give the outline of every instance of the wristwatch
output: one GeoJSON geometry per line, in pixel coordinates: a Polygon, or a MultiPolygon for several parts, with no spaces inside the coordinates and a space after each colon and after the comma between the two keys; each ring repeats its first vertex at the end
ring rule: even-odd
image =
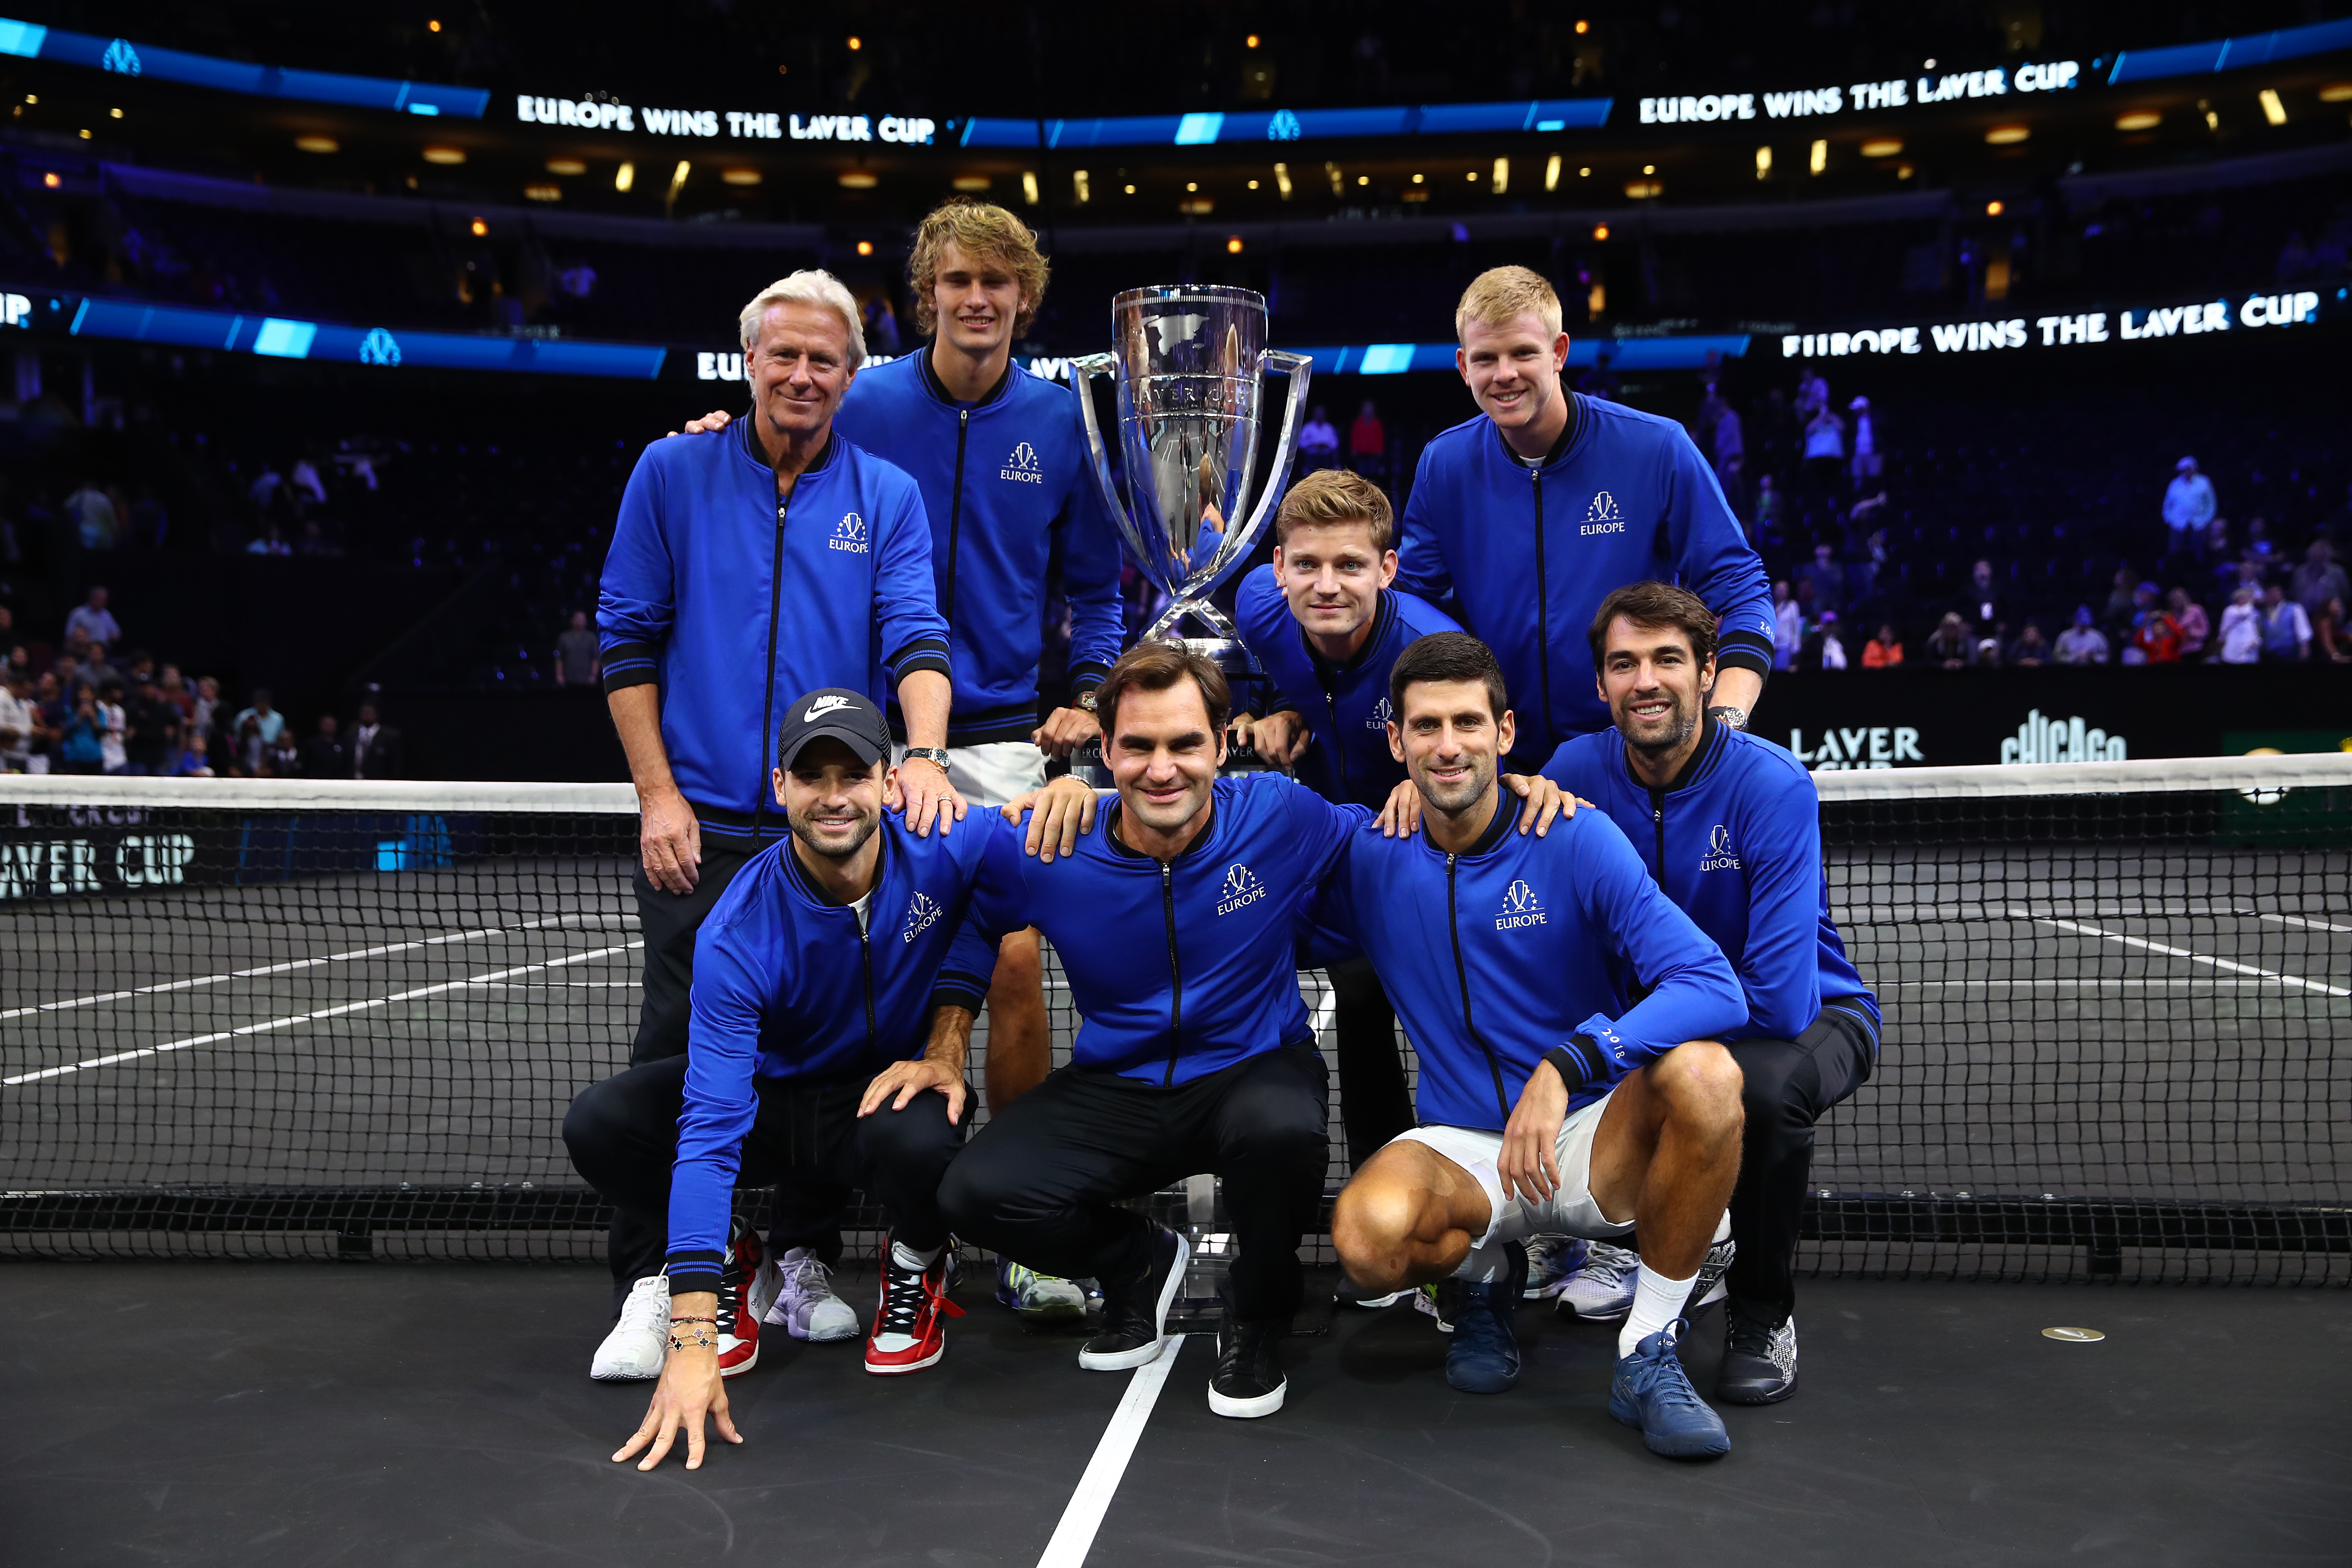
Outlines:
{"type": "Polygon", "coordinates": [[[944,774],[950,771],[950,753],[945,748],[908,746],[904,751],[901,762],[922,760],[932,763],[944,774]]]}
{"type": "Polygon", "coordinates": [[[1088,688],[1076,697],[1072,705],[1090,714],[1098,712],[1097,705],[1097,688],[1088,688]]]}

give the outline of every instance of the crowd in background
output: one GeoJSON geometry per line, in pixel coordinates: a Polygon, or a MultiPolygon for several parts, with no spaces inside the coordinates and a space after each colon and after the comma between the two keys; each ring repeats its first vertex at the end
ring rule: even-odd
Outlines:
{"type": "Polygon", "coordinates": [[[332,711],[317,714],[307,738],[265,688],[256,688],[241,708],[226,699],[214,676],[194,677],[128,643],[101,585],[68,614],[58,643],[20,636],[12,610],[0,605],[0,647],[7,649],[0,678],[0,772],[177,777],[345,779],[403,777],[403,743],[397,730],[384,723],[373,700],[361,701],[348,727],[332,711]]]}

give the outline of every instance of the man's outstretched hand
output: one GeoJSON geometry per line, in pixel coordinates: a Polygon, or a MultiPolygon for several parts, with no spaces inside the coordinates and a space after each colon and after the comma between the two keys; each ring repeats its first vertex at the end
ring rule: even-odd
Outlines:
{"type": "MultiPolygon", "coordinates": [[[[724,411],[714,411],[686,424],[684,434],[696,435],[723,431],[731,422],[731,416],[724,411]]],[[[673,430],[667,434],[673,437],[679,435],[679,431],[673,430]]]]}
{"type": "Polygon", "coordinates": [[[1018,795],[1001,809],[1007,821],[1019,822],[1023,811],[1030,814],[1024,843],[1024,852],[1049,864],[1058,856],[1066,858],[1074,854],[1077,840],[1092,830],[1097,805],[1097,792],[1073,776],[1065,774],[1040,790],[1018,795]]]}

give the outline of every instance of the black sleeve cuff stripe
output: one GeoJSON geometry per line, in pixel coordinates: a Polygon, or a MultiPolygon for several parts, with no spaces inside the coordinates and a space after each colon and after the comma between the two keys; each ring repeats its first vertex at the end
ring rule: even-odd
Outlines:
{"type": "Polygon", "coordinates": [[[1742,643],[1737,645],[1727,644],[1718,648],[1717,658],[1718,669],[1734,668],[1747,670],[1760,676],[1769,676],[1772,664],[1772,654],[1763,647],[1742,643]]]}
{"type": "Polygon", "coordinates": [[[1070,690],[1074,697],[1097,689],[1108,675],[1109,665],[1101,662],[1089,660],[1077,663],[1070,669],[1070,690]]]}
{"type": "Polygon", "coordinates": [[[602,651],[603,686],[607,692],[657,680],[659,651],[657,645],[640,641],[619,642],[602,651]]]}
{"type": "Polygon", "coordinates": [[[1596,1043],[1587,1036],[1580,1034],[1546,1053],[1545,1059],[1551,1062],[1571,1091],[1597,1083],[1605,1077],[1605,1061],[1596,1043]]]}
{"type": "Polygon", "coordinates": [[[895,680],[901,683],[914,673],[926,670],[934,671],[951,680],[953,673],[945,655],[925,655],[897,663],[892,666],[895,680]]]}
{"type": "Polygon", "coordinates": [[[944,658],[950,651],[950,642],[944,636],[927,636],[914,638],[898,648],[887,661],[894,666],[908,658],[921,654],[936,654],[944,658]]]}
{"type": "Polygon", "coordinates": [[[673,1267],[667,1271],[673,1298],[690,1292],[706,1291],[718,1294],[723,1282],[721,1271],[708,1265],[695,1264],[673,1267]]]}
{"type": "Polygon", "coordinates": [[[942,1006],[955,1006],[977,1015],[984,1005],[987,990],[975,977],[942,975],[935,984],[930,996],[930,1005],[934,1010],[942,1006]]]}
{"type": "Polygon", "coordinates": [[[623,667],[606,665],[602,675],[603,689],[608,693],[640,685],[658,683],[658,668],[650,662],[623,667]]]}

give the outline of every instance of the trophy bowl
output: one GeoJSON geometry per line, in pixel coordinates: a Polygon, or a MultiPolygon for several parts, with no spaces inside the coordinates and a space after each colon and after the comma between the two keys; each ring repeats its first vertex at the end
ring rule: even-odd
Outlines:
{"type": "Polygon", "coordinates": [[[1096,482],[1139,567],[1171,601],[1144,636],[1182,642],[1236,675],[1259,675],[1229,620],[1206,596],[1246,560],[1286,489],[1310,374],[1310,358],[1265,347],[1268,314],[1264,297],[1247,289],[1211,285],[1154,286],[1123,291],[1113,300],[1114,351],[1073,360],[1073,379],[1096,482]],[[1286,373],[1289,389],[1266,486],[1254,500],[1251,493],[1262,423],[1262,378],[1269,369],[1286,373]],[[1091,394],[1097,374],[1115,375],[1118,442],[1126,495],[1114,480],[1091,394]],[[1188,616],[1209,628],[1206,637],[1180,637],[1177,627],[1188,616]]]}

